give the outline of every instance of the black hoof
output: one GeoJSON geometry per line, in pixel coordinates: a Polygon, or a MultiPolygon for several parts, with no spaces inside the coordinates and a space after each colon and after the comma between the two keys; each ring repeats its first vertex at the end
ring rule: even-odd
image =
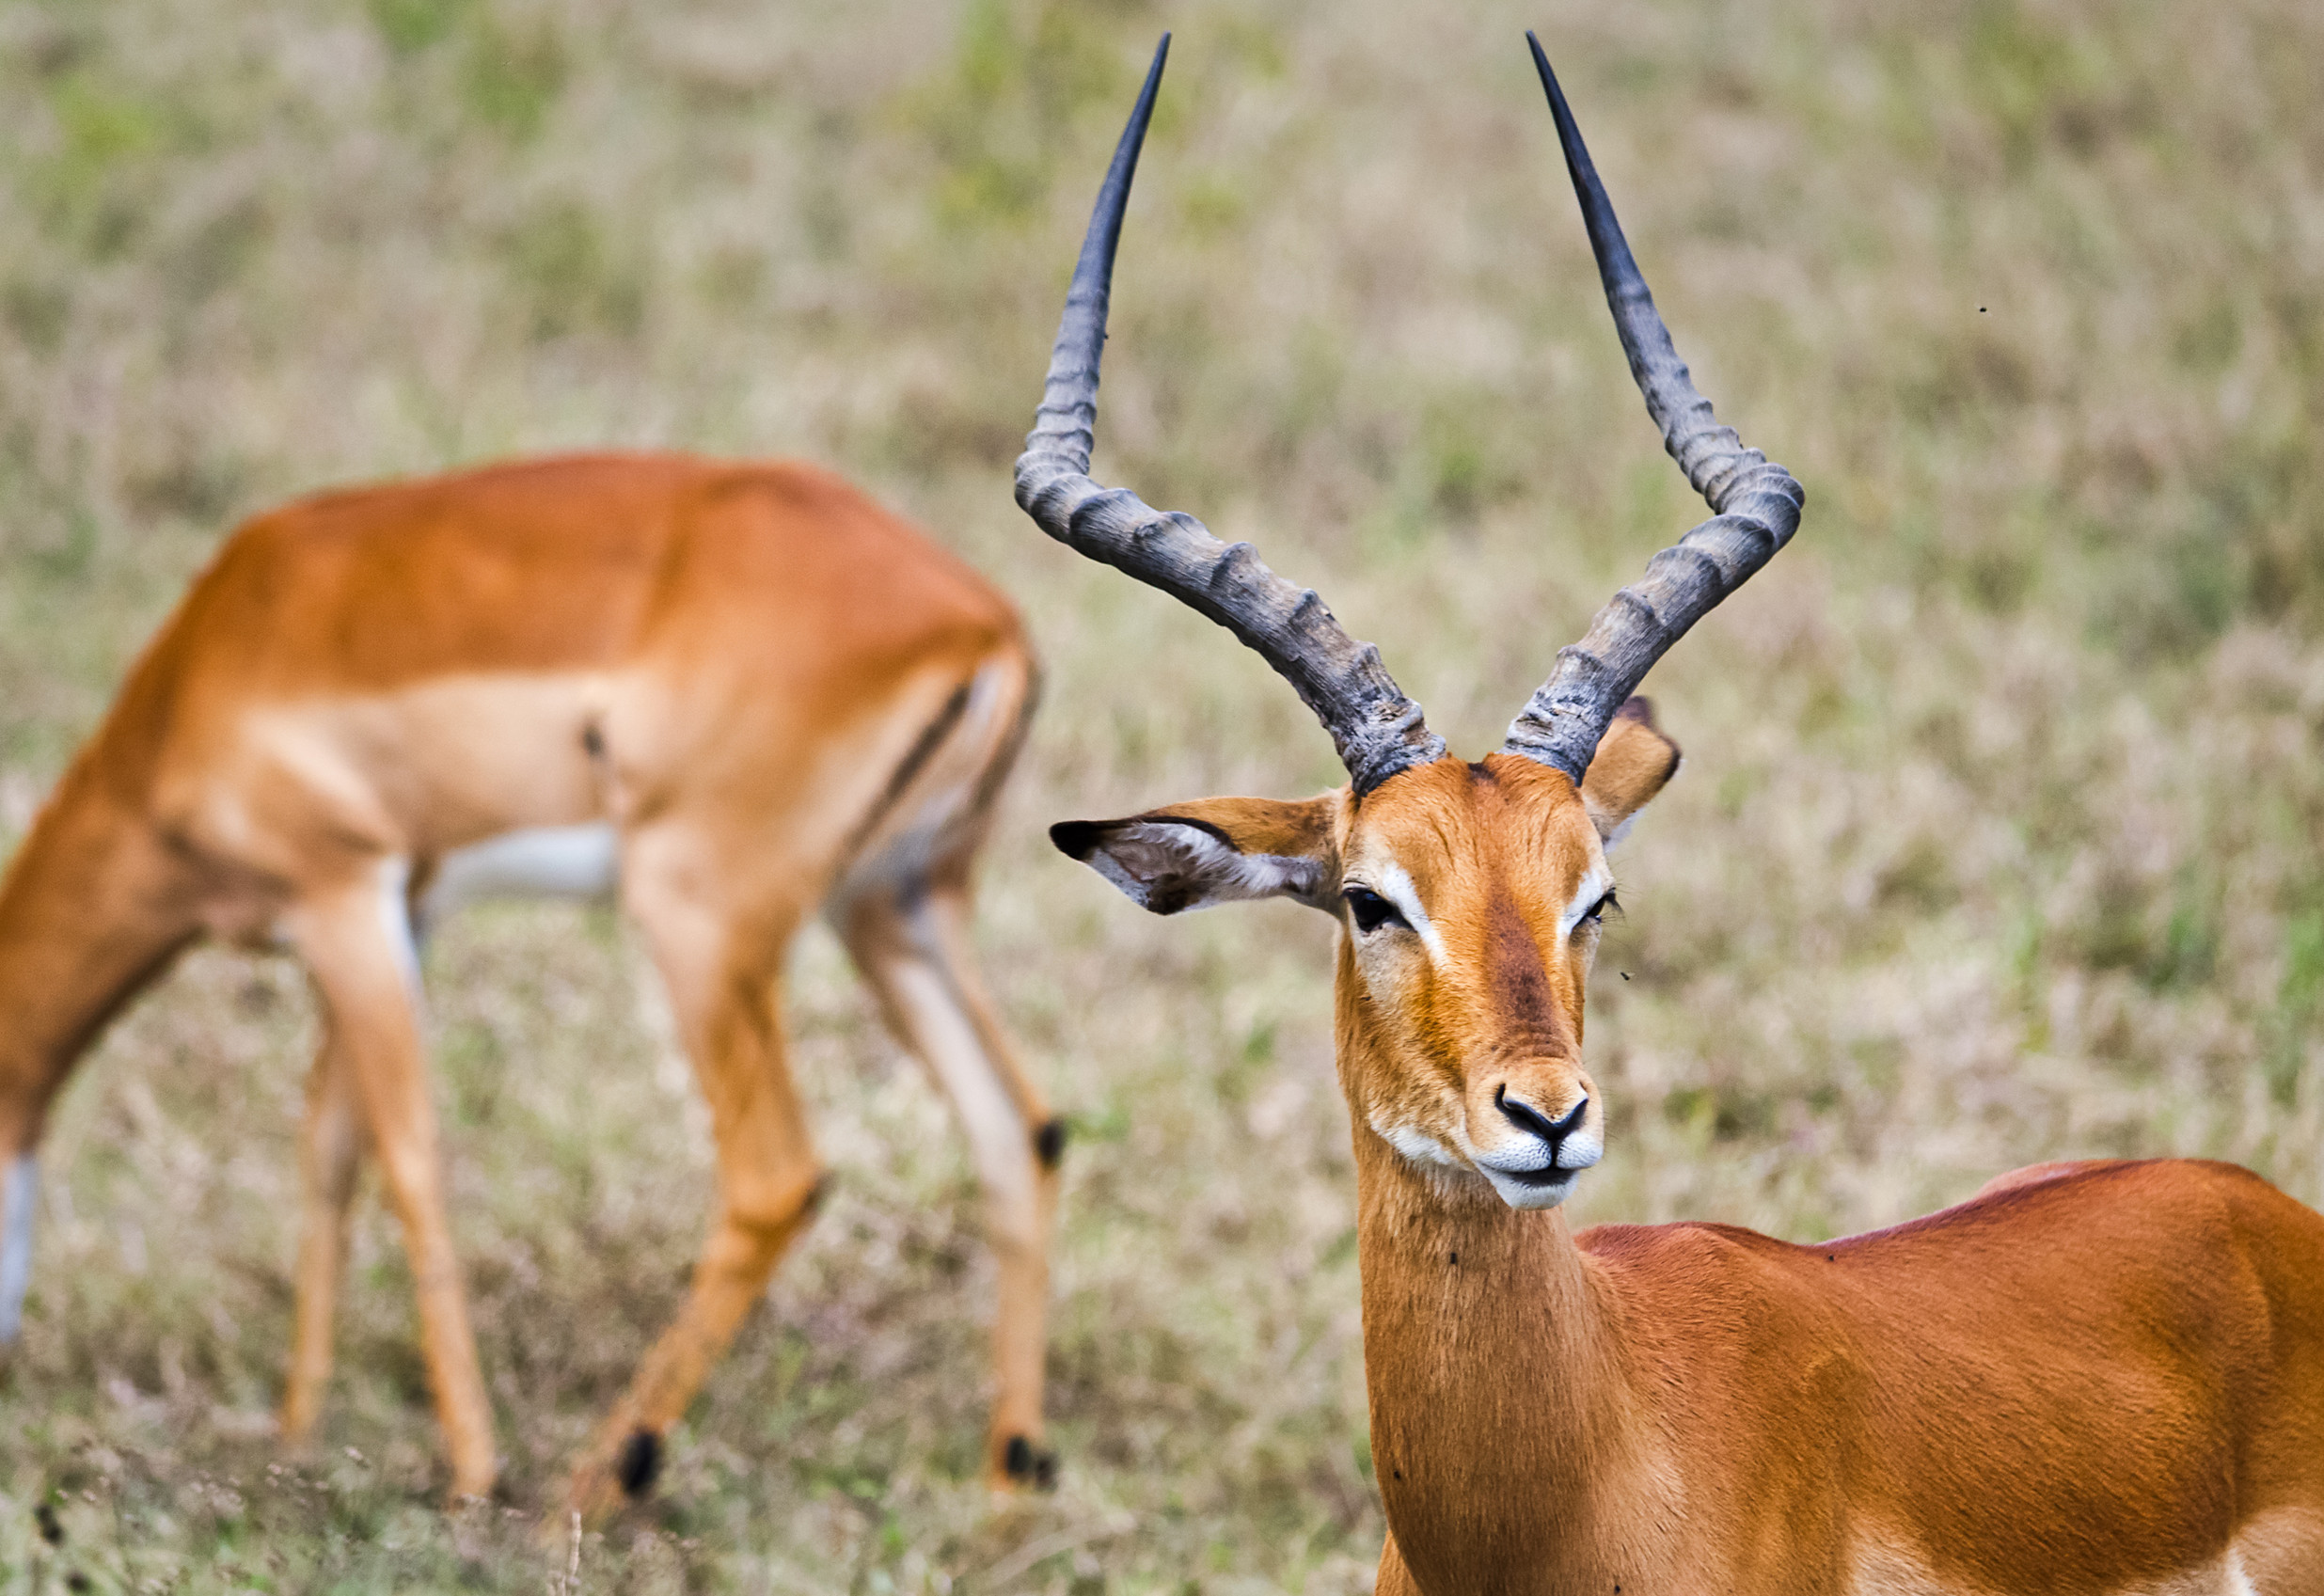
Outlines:
{"type": "Polygon", "coordinates": [[[632,1499],[640,1497],[650,1489],[658,1472],[661,1461],[661,1445],[658,1434],[640,1429],[632,1434],[624,1446],[616,1465],[616,1477],[624,1493],[632,1499]]]}
{"type": "Polygon", "coordinates": [[[1004,1473],[1013,1480],[1029,1484],[1041,1491],[1054,1490],[1056,1483],[1057,1458],[1053,1450],[1036,1448],[1022,1435],[1011,1436],[1005,1446],[1003,1462],[1004,1473]]]}
{"type": "Polygon", "coordinates": [[[1058,1116],[1046,1121],[1035,1131],[1034,1146],[1036,1156],[1044,1169],[1053,1171],[1058,1167],[1067,1142],[1067,1127],[1064,1117],[1058,1116]]]}

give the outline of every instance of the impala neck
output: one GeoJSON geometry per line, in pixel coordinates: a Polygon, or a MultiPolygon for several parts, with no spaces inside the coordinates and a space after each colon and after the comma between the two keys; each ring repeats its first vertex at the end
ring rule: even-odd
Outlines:
{"type": "Polygon", "coordinates": [[[87,754],[66,774],[15,854],[0,885],[0,1161],[29,1150],[38,1140],[50,1099],[71,1066],[115,1012],[164,966],[197,929],[190,871],[162,845],[144,814],[109,793],[87,754]]]}
{"type": "MultiPolygon", "coordinates": [[[[1638,1539],[1661,1514],[1638,1511],[1653,1484],[1613,1305],[1599,1270],[1577,1250],[1563,1212],[1510,1209],[1480,1179],[1447,1176],[1417,1166],[1368,1129],[1359,1109],[1354,1132],[1365,1353],[1376,1475],[1398,1550],[1425,1591],[1585,1589],[1584,1576],[1605,1575],[1605,1588],[1643,1562],[1638,1539]]],[[[1363,1079],[1380,1043],[1368,1025],[1355,972],[1343,959],[1338,1049],[1343,1080],[1363,1079]]]]}

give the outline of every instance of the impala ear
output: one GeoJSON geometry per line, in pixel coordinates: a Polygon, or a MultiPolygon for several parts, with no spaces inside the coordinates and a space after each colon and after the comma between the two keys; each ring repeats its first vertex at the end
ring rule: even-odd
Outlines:
{"type": "Polygon", "coordinates": [[[1635,817],[1678,770],[1682,756],[1678,746],[1655,727],[1650,700],[1635,695],[1623,703],[1601,738],[1581,787],[1587,810],[1606,846],[1611,847],[1625,835],[1635,817]]]}
{"type": "Polygon", "coordinates": [[[1241,798],[1197,800],[1117,820],[1063,822],[1051,827],[1051,840],[1063,853],[1090,865],[1142,907],[1161,915],[1278,895],[1335,912],[1339,871],[1333,824],[1338,794],[1295,802],[1241,798]]]}

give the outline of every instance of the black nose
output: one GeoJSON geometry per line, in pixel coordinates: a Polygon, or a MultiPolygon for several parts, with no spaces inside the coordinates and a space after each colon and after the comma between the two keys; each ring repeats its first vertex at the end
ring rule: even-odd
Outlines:
{"type": "Polygon", "coordinates": [[[1554,1167],[1564,1140],[1582,1127],[1589,1102],[1587,1096],[1579,1098],[1564,1115],[1554,1122],[1522,1099],[1510,1098],[1504,1085],[1496,1089],[1495,1105],[1518,1128],[1541,1139],[1547,1146],[1554,1167]]]}

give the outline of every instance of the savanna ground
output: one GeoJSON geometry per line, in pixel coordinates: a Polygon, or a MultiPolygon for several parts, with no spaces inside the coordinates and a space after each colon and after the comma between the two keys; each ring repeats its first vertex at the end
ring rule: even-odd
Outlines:
{"type": "MultiPolygon", "coordinates": [[[[1008,1017],[1075,1127],[1058,1255],[1051,1414],[1066,1462],[1058,1493],[997,1509],[975,1481],[989,1278],[961,1144],[819,931],[799,948],[791,1013],[836,1193],[676,1441],[659,1495],[582,1549],[587,1590],[1363,1590],[1383,1530],[1367,1467],[1347,1123],[1330,1074],[1326,922],[1291,906],[1153,922],[1043,843],[1044,823],[1218,791],[1297,795],[1338,781],[1327,742],[1265,667],[1190,612],[1045,542],[1007,490],[1088,199],[1156,33],[1179,36],[1124,251],[1099,466],[1319,585],[1464,752],[1483,751],[1605,594],[1701,514],[1656,447],[1609,331],[1520,31],[1542,29],[1682,347],[1721,410],[1810,485],[1800,539],[1672,656],[1651,685],[1689,765],[1619,858],[1628,912],[1601,958],[1589,1053],[1612,1107],[1609,1158],[1574,1199],[1581,1220],[1720,1217],[1803,1239],[1884,1224],[1964,1196],[1998,1170],[2047,1157],[2191,1153],[2236,1159],[2324,1200],[2324,11],[2302,0],[1355,4],[409,0],[63,0],[0,8],[0,830],[16,836],[142,640],[234,519],[304,490],[526,451],[620,443],[828,460],[924,520],[1020,598],[1050,667],[1048,697],[987,870],[981,939],[1008,1017]]],[[[296,1109],[314,1021],[294,966],[199,952],[115,1028],[71,1086],[49,1144],[28,1328],[0,1389],[0,1591],[540,1589],[557,1570],[529,1541],[569,1455],[680,1293],[710,1191],[704,1124],[638,949],[609,912],[507,906],[450,926],[427,961],[457,1221],[508,1461],[500,1503],[448,1522],[394,1228],[367,1198],[323,1448],[286,1462],[265,1434],[289,1325],[296,1109]]]]}

